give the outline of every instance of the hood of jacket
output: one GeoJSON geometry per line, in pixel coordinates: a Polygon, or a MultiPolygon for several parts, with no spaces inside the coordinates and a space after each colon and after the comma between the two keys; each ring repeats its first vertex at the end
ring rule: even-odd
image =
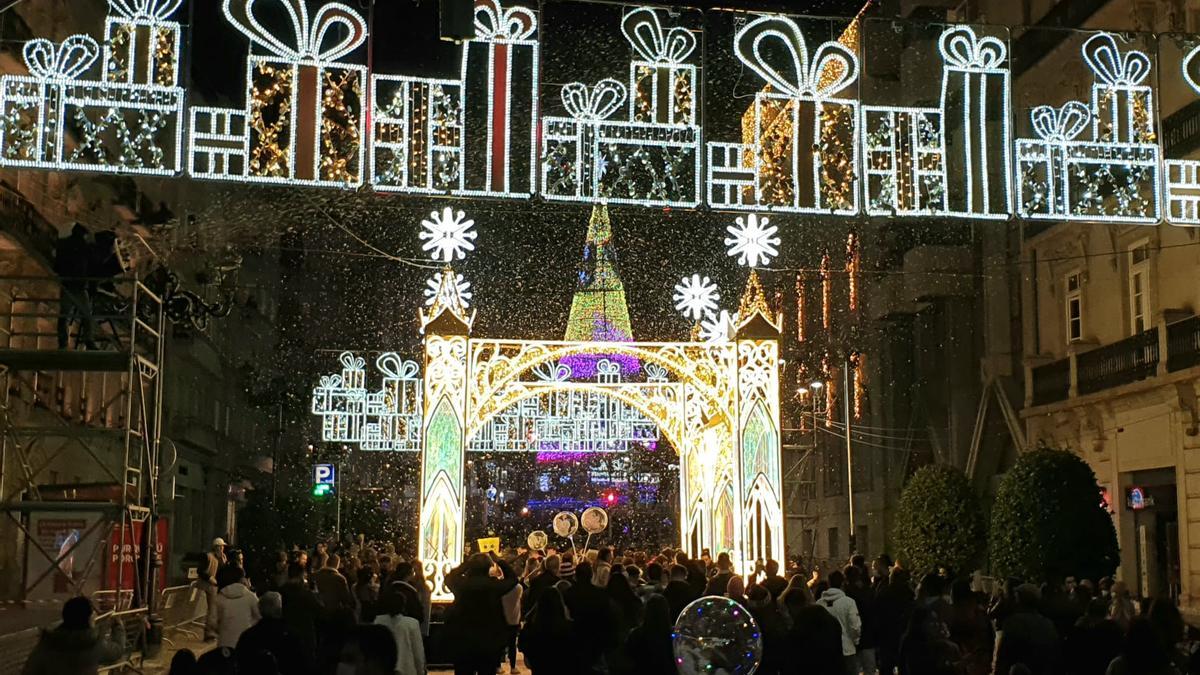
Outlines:
{"type": "Polygon", "coordinates": [[[828,604],[832,604],[842,599],[847,597],[843,590],[836,588],[829,588],[824,591],[820,597],[820,601],[828,604]]]}
{"type": "Polygon", "coordinates": [[[244,597],[248,592],[248,590],[241,582],[229,584],[220,590],[220,594],[225,597],[231,599],[236,599],[244,597]]]}

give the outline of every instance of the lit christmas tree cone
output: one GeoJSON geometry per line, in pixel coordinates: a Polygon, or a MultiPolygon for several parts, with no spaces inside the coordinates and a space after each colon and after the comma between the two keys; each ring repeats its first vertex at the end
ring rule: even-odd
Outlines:
{"type": "Polygon", "coordinates": [[[695,123],[696,67],[684,62],[696,48],[695,36],[684,27],[675,27],[665,30],[660,23],[657,10],[643,6],[625,15],[622,22],[622,31],[639,58],[630,62],[629,92],[630,121],[668,125],[690,125],[695,123]]]}
{"type": "Polygon", "coordinates": [[[956,138],[946,156],[946,210],[951,213],[1008,218],[1008,186],[1011,176],[1008,144],[1010,137],[1010,72],[1006,66],[1007,50],[1005,43],[994,37],[979,38],[970,26],[957,26],[944,32],[938,42],[944,63],[941,102],[946,137],[956,138]]]}
{"type": "Polygon", "coordinates": [[[503,8],[498,0],[475,0],[475,38],[464,45],[462,60],[462,81],[466,108],[464,118],[465,148],[485,148],[486,152],[467,152],[464,170],[465,190],[491,193],[528,195],[534,192],[533,180],[536,169],[536,147],[539,43],[534,34],[537,27],[536,14],[524,7],[503,8]]]}
{"type": "Polygon", "coordinates": [[[855,82],[858,75],[858,62],[852,51],[838,42],[831,41],[821,44],[810,57],[803,35],[793,22],[779,17],[763,17],[746,25],[735,37],[735,51],[739,59],[762,77],[770,85],[755,95],[752,141],[758,156],[759,171],[755,178],[759,203],[803,211],[828,210],[832,204],[825,189],[826,176],[839,174],[839,164],[854,161],[856,152],[853,145],[859,120],[858,101],[834,97],[855,82]],[[770,57],[781,53],[791,56],[779,68],[770,57]],[[772,44],[769,52],[762,49],[762,44],[772,44]]]}
{"type": "Polygon", "coordinates": [[[31,40],[24,45],[24,58],[29,76],[5,75],[0,96],[0,106],[6,123],[0,126],[0,154],[6,164],[36,164],[61,162],[63,153],[64,97],[66,88],[72,87],[75,80],[90,69],[98,57],[99,49],[95,40],[87,36],[72,36],[58,45],[42,38],[31,40]]]}
{"type": "Polygon", "coordinates": [[[275,34],[253,15],[255,0],[225,0],[226,15],[232,24],[252,41],[252,51],[247,60],[247,105],[249,148],[247,176],[356,188],[363,183],[363,131],[365,127],[364,95],[367,70],[364,66],[339,62],[366,40],[367,26],[362,17],[344,4],[332,3],[322,6],[310,24],[304,0],[275,0],[292,20],[293,35],[275,34]],[[253,54],[255,46],[269,55],[253,54]]]}
{"type": "Polygon", "coordinates": [[[181,4],[181,0],[108,0],[110,12],[105,25],[104,58],[104,81],[172,87],[178,84],[181,36],[181,24],[167,20],[181,4]]]}
{"type": "Polygon", "coordinates": [[[1083,59],[1094,73],[1096,81],[1092,87],[1091,97],[1093,117],[1093,140],[1112,143],[1149,144],[1155,141],[1153,121],[1155,114],[1152,101],[1152,87],[1143,84],[1150,74],[1151,60],[1145,53],[1134,51],[1121,52],[1114,37],[1106,32],[1087,39],[1082,48],[1083,59]]]}

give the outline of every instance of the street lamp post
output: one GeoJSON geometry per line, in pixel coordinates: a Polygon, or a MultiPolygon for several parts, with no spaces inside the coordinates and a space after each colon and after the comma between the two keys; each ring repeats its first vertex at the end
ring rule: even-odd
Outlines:
{"type": "Polygon", "coordinates": [[[845,426],[847,477],[847,498],[849,517],[849,549],[852,556],[856,551],[856,536],[853,481],[853,462],[851,432],[851,393],[850,386],[851,378],[850,371],[852,362],[848,359],[844,363],[843,394],[843,405],[845,426]]]}

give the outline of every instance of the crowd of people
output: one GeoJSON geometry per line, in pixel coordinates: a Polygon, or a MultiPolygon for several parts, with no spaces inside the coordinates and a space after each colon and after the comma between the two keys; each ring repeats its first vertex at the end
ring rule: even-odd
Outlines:
{"type": "MultiPolygon", "coordinates": [[[[427,649],[460,675],[518,672],[520,658],[533,674],[676,674],[675,620],[691,602],[706,596],[724,596],[742,605],[756,621],[762,645],[757,673],[832,675],[1181,675],[1200,672],[1198,648],[1173,601],[1137,602],[1124,582],[1067,579],[1036,585],[1009,578],[987,595],[979,578],[958,577],[945,570],[915,575],[884,555],[868,563],[861,555],[832,571],[807,570],[792,561],[784,574],[775,560],[758,561],[748,575],[739,574],[728,553],[690,558],[684,551],[558,550],[473,553],[444,579],[454,602],[435,611],[421,562],[398,554],[393,546],[360,543],[333,550],[319,543],[313,550],[282,551],[249,580],[242,554],[229,551],[216,539],[198,581],[210,600],[205,632],[216,645],[198,658],[188,649],[174,654],[171,675],[277,674],[284,675],[419,675],[427,671],[427,649]]],[[[91,624],[90,608],[73,601],[64,608],[64,625],[46,633],[25,670],[30,675],[56,672],[55,663],[99,664],[107,644],[91,624]],[[60,652],[73,647],[86,650],[64,660],[60,652]]],[[[72,673],[93,671],[73,665],[72,673]]]]}

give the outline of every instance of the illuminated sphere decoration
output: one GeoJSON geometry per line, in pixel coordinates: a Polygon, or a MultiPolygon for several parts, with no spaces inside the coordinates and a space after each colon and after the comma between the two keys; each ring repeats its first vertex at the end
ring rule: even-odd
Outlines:
{"type": "Polygon", "coordinates": [[[588,534],[594,535],[603,531],[607,528],[609,519],[606,511],[599,507],[589,507],[582,512],[581,521],[581,525],[588,534]]]}
{"type": "Polygon", "coordinates": [[[561,537],[570,537],[576,532],[579,526],[579,522],[574,513],[564,511],[556,514],[553,520],[553,531],[561,537]]]}
{"type": "Polygon", "coordinates": [[[687,605],[677,618],[673,632],[673,649],[678,672],[682,675],[708,675],[714,673],[734,675],[748,675],[755,672],[760,663],[762,652],[762,637],[759,627],[747,609],[735,601],[721,596],[705,596],[687,605]]]}
{"type": "Polygon", "coordinates": [[[545,532],[541,530],[537,530],[530,533],[527,538],[528,547],[532,550],[540,551],[545,549],[548,543],[548,538],[545,532]]]}

